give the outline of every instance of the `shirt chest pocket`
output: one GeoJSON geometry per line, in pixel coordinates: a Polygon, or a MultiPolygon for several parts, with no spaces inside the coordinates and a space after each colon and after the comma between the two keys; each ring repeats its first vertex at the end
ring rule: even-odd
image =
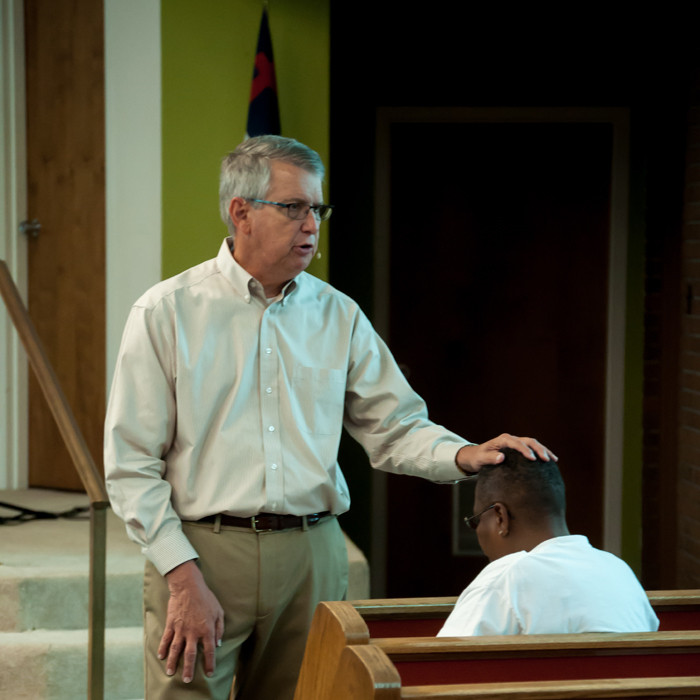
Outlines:
{"type": "Polygon", "coordinates": [[[294,367],[292,386],[295,418],[303,431],[315,434],[337,434],[341,432],[344,407],[346,380],[346,373],[339,369],[308,367],[298,365],[294,367]]]}

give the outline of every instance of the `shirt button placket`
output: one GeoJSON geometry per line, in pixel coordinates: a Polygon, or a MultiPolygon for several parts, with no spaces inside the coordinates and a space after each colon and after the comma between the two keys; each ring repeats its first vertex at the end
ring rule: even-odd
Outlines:
{"type": "Polygon", "coordinates": [[[265,481],[268,509],[273,512],[282,512],[284,497],[281,444],[282,434],[279,418],[278,392],[274,391],[278,383],[280,359],[276,339],[276,330],[273,318],[268,309],[263,313],[261,324],[260,345],[262,349],[260,365],[261,408],[263,431],[263,441],[265,465],[265,481]]]}

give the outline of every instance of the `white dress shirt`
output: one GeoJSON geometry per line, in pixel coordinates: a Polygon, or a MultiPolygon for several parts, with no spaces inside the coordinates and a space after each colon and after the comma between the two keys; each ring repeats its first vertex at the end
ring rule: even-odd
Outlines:
{"type": "Polygon", "coordinates": [[[529,552],[521,551],[499,558],[488,565],[463,592],[438,636],[450,636],[577,633],[582,632],[645,632],[658,630],[659,621],[650,604],[648,597],[629,566],[623,561],[610,553],[593,548],[585,537],[578,534],[547,539],[529,552]]]}
{"type": "Polygon", "coordinates": [[[124,331],[107,411],[105,434],[105,468],[108,492],[115,512],[126,521],[128,533],[162,574],[198,555],[181,530],[181,519],[192,520],[222,512],[247,518],[260,512],[301,515],[329,510],[336,515],[349,509],[350,495],[336,458],[343,424],[363,446],[374,468],[449,482],[465,478],[455,465],[456,452],[469,442],[428,420],[425,404],[407,383],[392,356],[356,303],[326,283],[301,272],[272,304],[267,302],[261,285],[233,260],[230,238],[224,241],[217,257],[154,286],[134,304],[124,331]]]}

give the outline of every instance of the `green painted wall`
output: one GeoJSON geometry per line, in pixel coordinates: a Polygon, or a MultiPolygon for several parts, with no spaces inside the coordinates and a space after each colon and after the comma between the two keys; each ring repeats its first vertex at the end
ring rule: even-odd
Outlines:
{"type": "MultiPolygon", "coordinates": [[[[227,230],[218,214],[218,175],[221,159],[244,138],[255,53],[263,4],[258,0],[161,0],[162,72],[163,243],[162,250],[162,276],[166,278],[216,255],[227,230]]],[[[272,0],[268,6],[279,96],[282,134],[300,140],[317,151],[328,166],[329,142],[329,95],[330,35],[329,0],[272,0]]],[[[319,249],[323,258],[314,261],[308,271],[327,280],[328,262],[327,236],[322,234],[319,249]]],[[[328,169],[324,194],[328,196],[328,169]]],[[[328,225],[324,223],[322,231],[326,235],[328,225]]]]}
{"type": "Polygon", "coordinates": [[[631,135],[629,232],[627,263],[627,287],[625,353],[625,373],[622,516],[622,557],[640,578],[642,571],[642,475],[643,451],[644,352],[645,256],[646,237],[645,216],[645,173],[642,153],[636,143],[636,130],[633,122],[631,135]]]}

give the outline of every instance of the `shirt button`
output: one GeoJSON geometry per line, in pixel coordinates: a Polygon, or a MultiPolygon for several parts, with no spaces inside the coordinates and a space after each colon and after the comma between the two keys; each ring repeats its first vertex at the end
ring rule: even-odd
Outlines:
{"type": "Polygon", "coordinates": [[[270,394],[272,392],[272,388],[269,387],[265,389],[266,393],[270,394]]]}
{"type": "Polygon", "coordinates": [[[265,349],[265,353],[268,354],[269,354],[273,351],[269,347],[265,349]]]}
{"type": "Polygon", "coordinates": [[[271,467],[272,470],[276,470],[277,468],[277,464],[272,464],[271,467]]]}
{"type": "Polygon", "coordinates": [[[250,295],[246,294],[244,297],[244,300],[247,302],[251,301],[250,300],[250,295]]]}
{"type": "Polygon", "coordinates": [[[268,430],[270,431],[268,432],[274,432],[275,429],[274,426],[269,426],[268,430]]]}
{"type": "Polygon", "coordinates": [[[272,504],[272,509],[275,510],[277,509],[277,504],[278,503],[274,502],[272,504]]]}

